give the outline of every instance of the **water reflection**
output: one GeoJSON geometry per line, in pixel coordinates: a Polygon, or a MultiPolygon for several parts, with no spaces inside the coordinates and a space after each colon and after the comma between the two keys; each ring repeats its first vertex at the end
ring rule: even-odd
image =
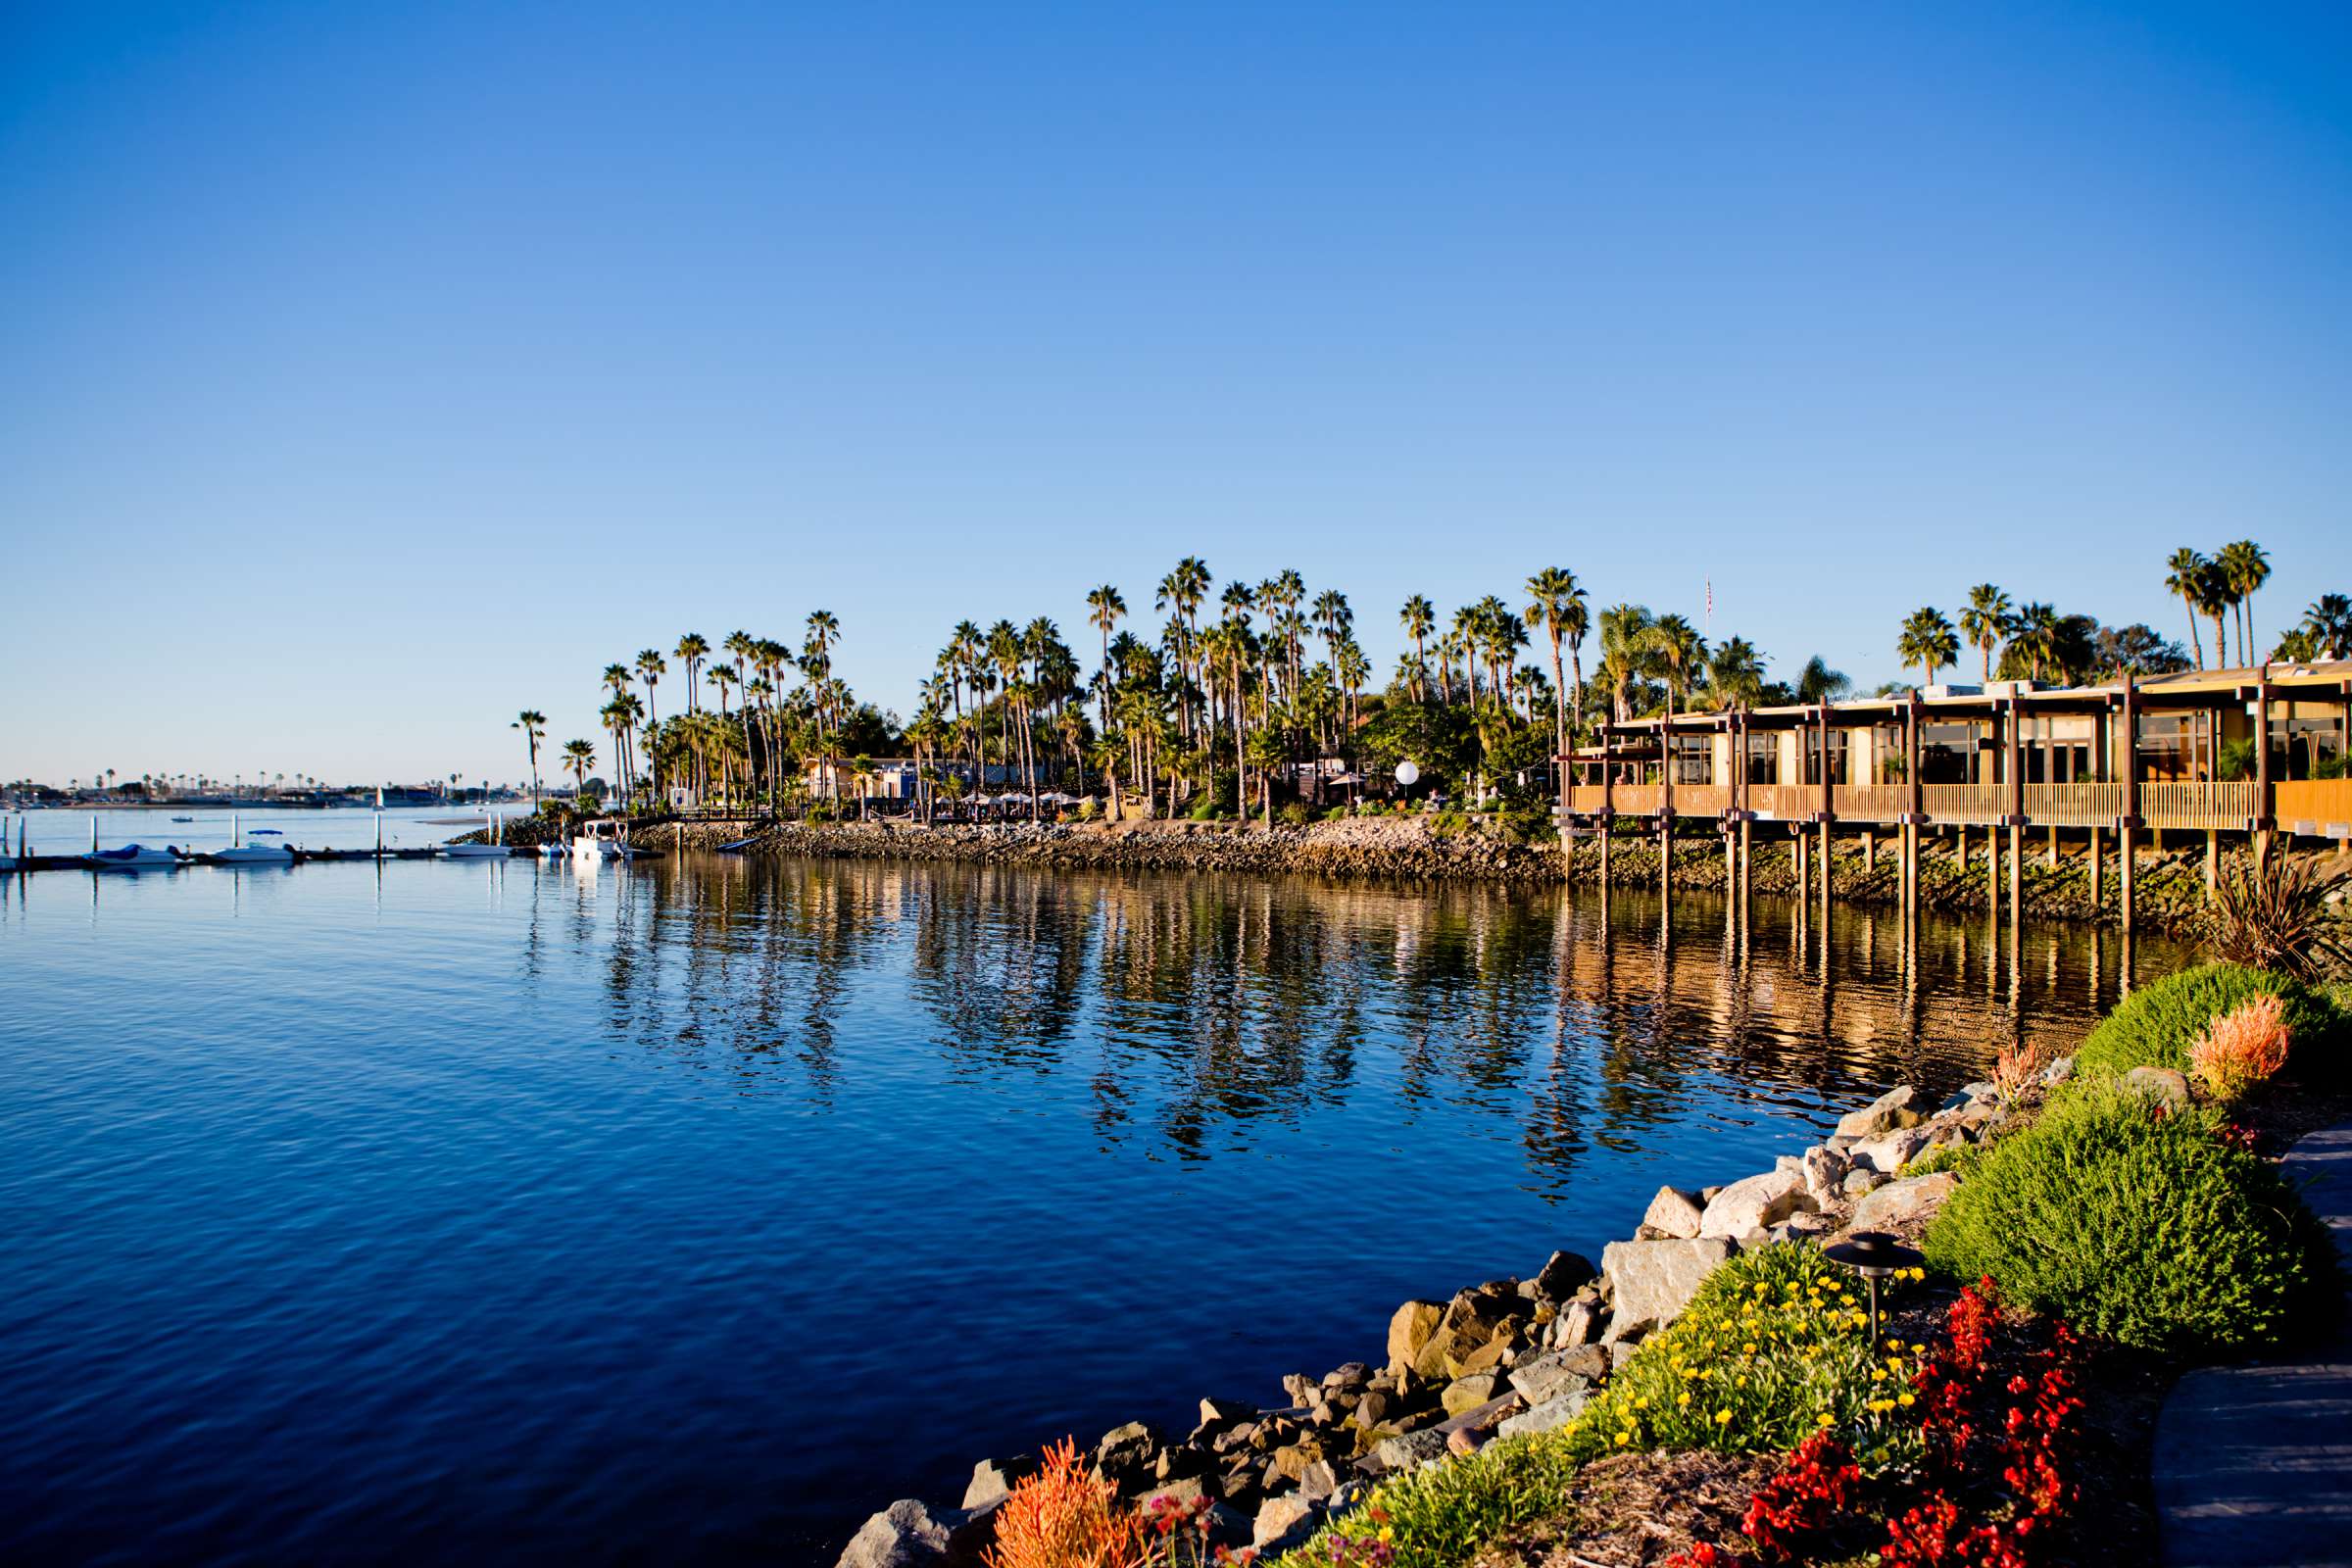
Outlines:
{"type": "Polygon", "coordinates": [[[1771,902],[1679,894],[1670,919],[1655,893],[1336,884],[1298,879],[1076,875],[1004,866],[685,858],[626,869],[507,868],[534,880],[524,973],[543,970],[555,944],[600,964],[609,1031],[645,1052],[727,1077],[735,1091],[831,1106],[848,1072],[906,1071],[905,1063],[844,1061],[840,1041],[851,1009],[879,1010],[952,1081],[1018,1098],[1023,1080],[1081,1080],[1095,1135],[1188,1161],[1252,1149],[1253,1132],[1373,1096],[1407,1126],[1430,1104],[1516,1118],[1530,1172],[1544,1189],[1558,1189],[1589,1147],[1642,1148],[1645,1130],[1701,1102],[1818,1118],[1856,1094],[1899,1079],[1937,1094],[1980,1074],[2004,1044],[2034,1039],[2061,1050],[2117,992],[2109,949],[2096,934],[2044,928],[2018,933],[1928,919],[1909,931],[1898,913],[1771,902]]]}

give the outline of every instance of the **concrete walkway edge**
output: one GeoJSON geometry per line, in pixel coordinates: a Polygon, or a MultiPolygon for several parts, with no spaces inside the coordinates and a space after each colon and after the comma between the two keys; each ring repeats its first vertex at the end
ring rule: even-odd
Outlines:
{"type": "MultiPolygon", "coordinates": [[[[2164,1562],[2176,1568],[2352,1568],[2352,1332],[2340,1328],[2332,1340],[2296,1358],[2202,1369],[2180,1378],[2160,1412],[2151,1464],[2164,1562]]],[[[2280,1170],[2332,1233],[2340,1254],[2352,1268],[2352,1126],[2339,1126],[2306,1136],[2287,1153],[2280,1170]]]]}

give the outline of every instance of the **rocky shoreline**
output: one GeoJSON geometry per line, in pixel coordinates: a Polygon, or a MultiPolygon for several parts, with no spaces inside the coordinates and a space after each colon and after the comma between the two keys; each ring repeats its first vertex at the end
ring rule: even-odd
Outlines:
{"type": "MultiPolygon", "coordinates": [[[[933,826],[899,820],[830,823],[662,823],[640,830],[636,841],[654,850],[713,849],[749,838],[748,852],[829,858],[964,862],[1095,871],[1144,870],[1542,886],[1598,886],[1601,860],[1595,839],[1581,837],[1573,858],[1553,843],[1521,843],[1484,825],[1443,833],[1429,817],[1372,816],[1270,827],[1188,821],[933,826]]],[[[2199,935],[2207,918],[2202,850],[2140,853],[2137,898],[2144,929],[2185,938],[2199,935]]],[[[2028,919],[2105,925],[2115,922],[2115,865],[2108,856],[2104,905],[2094,901],[2079,845],[2053,868],[2041,848],[2029,848],[2021,882],[2028,919]]],[[[1900,902],[1899,862],[1890,850],[1873,855],[1852,837],[1837,841],[1831,859],[1831,896],[1839,905],[1892,908],[1900,902]]],[[[1921,866],[1921,903],[1932,912],[1960,915],[1989,911],[1982,837],[1965,871],[1946,846],[1932,845],[1921,866]]],[[[1690,836],[1676,842],[1672,881],[1678,890],[1724,893],[1729,882],[1723,850],[1713,839],[1690,836]]],[[[1611,846],[1609,883],[1636,892],[1655,891],[1659,881],[1655,840],[1622,835],[1611,846]]],[[[1786,840],[1772,834],[1755,845],[1752,890],[1757,897],[1793,897],[1797,890],[1793,854],[1786,840]]],[[[2234,852],[2223,858],[2227,869],[2245,858],[2234,852]]]]}
{"type": "MultiPolygon", "coordinates": [[[[1181,1436],[1136,1421],[1106,1431],[1087,1452],[1090,1467],[1135,1508],[1206,1516],[1211,1543],[1254,1549],[1264,1560],[1304,1542],[1328,1520],[1352,1509],[1378,1480],[1473,1451],[1494,1438],[1552,1429],[1571,1421],[1646,1337],[1677,1318],[1710,1271],[1744,1248],[1870,1230],[1916,1239],[1958,1182],[1948,1171],[1912,1172],[1937,1152],[1981,1144],[2012,1115],[1991,1083],[1976,1083],[1929,1113],[1915,1106],[1916,1091],[1903,1085],[1842,1117],[1832,1137],[1722,1188],[1660,1188],[1632,1238],[1606,1245],[1599,1262],[1557,1250],[1528,1277],[1485,1281],[1446,1298],[1404,1301],[1388,1321],[1382,1362],[1351,1361],[1321,1375],[1286,1375],[1281,1404],[1263,1408],[1227,1397],[1201,1397],[1198,1424],[1181,1436]]],[[[994,1536],[994,1515],[1036,1457],[981,1459],[956,1507],[901,1498],[867,1520],[838,1558],[837,1568],[976,1568],[994,1536]]],[[[2044,1083],[2064,1078],[2072,1063],[2063,1057],[2044,1072],[2044,1083]]]]}

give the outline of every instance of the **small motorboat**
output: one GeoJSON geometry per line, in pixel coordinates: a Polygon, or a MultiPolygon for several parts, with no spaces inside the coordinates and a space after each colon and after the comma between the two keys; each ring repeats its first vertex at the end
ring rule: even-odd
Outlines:
{"type": "MultiPolygon", "coordinates": [[[[228,864],[291,865],[295,858],[293,851],[282,845],[247,845],[236,817],[232,812],[232,845],[227,849],[215,852],[205,858],[212,863],[228,864]]],[[[256,830],[256,837],[266,834],[278,837],[277,830],[256,830]]]]}
{"type": "Polygon", "coordinates": [[[80,857],[84,862],[99,870],[122,870],[165,869],[177,868],[186,862],[174,847],[156,849],[133,843],[119,849],[94,851],[80,857]]]}
{"type": "Polygon", "coordinates": [[[538,847],[536,853],[542,858],[560,858],[564,857],[567,852],[562,844],[551,842],[538,847]]]}
{"type": "Polygon", "coordinates": [[[629,844],[626,839],[627,825],[618,819],[601,818],[582,822],[571,840],[570,853],[575,859],[596,860],[625,860],[641,858],[648,853],[629,844]]]}
{"type": "Polygon", "coordinates": [[[170,819],[172,823],[179,824],[191,823],[196,819],[190,815],[174,815],[170,819]]]}

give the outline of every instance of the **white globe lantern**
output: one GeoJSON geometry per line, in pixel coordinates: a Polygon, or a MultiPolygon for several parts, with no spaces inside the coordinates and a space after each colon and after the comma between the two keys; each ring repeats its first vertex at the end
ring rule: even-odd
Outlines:
{"type": "Polygon", "coordinates": [[[1408,760],[1399,762],[1395,769],[1396,782],[1400,786],[1408,788],[1416,782],[1420,775],[1415,763],[1408,760]]]}

